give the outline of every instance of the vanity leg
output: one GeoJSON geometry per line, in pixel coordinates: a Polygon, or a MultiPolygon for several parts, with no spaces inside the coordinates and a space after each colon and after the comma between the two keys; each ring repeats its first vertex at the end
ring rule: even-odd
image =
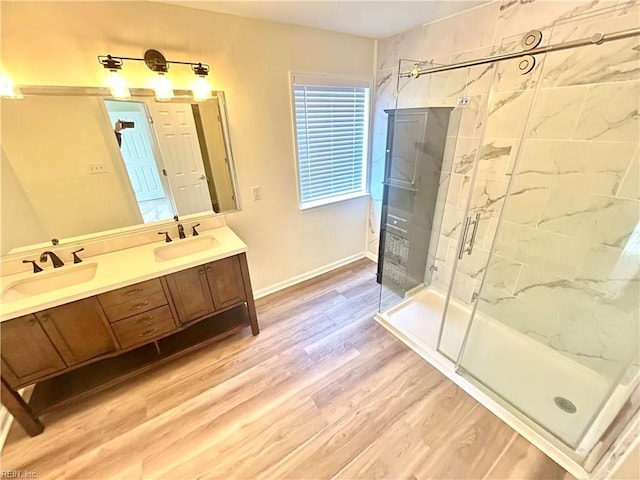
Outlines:
{"type": "Polygon", "coordinates": [[[1,399],[2,403],[13,417],[14,417],[26,432],[29,436],[36,436],[43,432],[44,426],[34,414],[29,406],[19,394],[13,390],[5,383],[4,379],[2,379],[1,399]]]}
{"type": "Polygon", "coordinates": [[[246,302],[251,324],[251,329],[254,336],[259,334],[259,327],[258,322],[250,279],[247,259],[245,253],[239,254],[241,271],[244,287],[246,302]]]}

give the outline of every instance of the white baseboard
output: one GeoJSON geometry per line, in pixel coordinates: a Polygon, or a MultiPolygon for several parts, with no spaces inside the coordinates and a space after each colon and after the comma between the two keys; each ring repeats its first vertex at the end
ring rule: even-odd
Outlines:
{"type": "Polygon", "coordinates": [[[371,260],[376,263],[378,262],[378,255],[371,252],[367,250],[364,255],[367,258],[371,260]]]}
{"type": "Polygon", "coordinates": [[[258,299],[266,296],[289,287],[303,282],[355,261],[364,258],[371,258],[366,254],[370,253],[365,251],[359,253],[331,263],[302,274],[264,288],[254,291],[254,298],[258,299]]]}

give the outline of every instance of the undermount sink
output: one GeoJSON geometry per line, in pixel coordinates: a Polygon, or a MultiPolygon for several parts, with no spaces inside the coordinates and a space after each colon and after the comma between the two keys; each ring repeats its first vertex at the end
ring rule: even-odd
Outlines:
{"type": "Polygon", "coordinates": [[[172,243],[156,248],[154,252],[156,262],[162,262],[205,251],[220,245],[218,241],[214,238],[209,236],[205,236],[199,237],[177,240],[172,243]]]}
{"type": "Polygon", "coordinates": [[[33,295],[37,295],[72,286],[87,282],[94,278],[97,270],[97,263],[84,263],[86,264],[68,266],[48,272],[36,273],[31,277],[19,280],[7,286],[2,293],[2,302],[9,302],[22,299],[33,295]]]}

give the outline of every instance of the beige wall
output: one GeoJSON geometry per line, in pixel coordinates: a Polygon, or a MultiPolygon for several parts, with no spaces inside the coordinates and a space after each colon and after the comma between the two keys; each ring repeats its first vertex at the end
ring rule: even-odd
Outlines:
{"type": "MultiPolygon", "coordinates": [[[[300,213],[297,204],[297,188],[288,72],[317,72],[365,76],[371,75],[374,42],[368,39],[160,4],[140,2],[2,2],[1,6],[2,64],[18,84],[75,85],[103,85],[104,75],[96,57],[101,54],[141,57],[148,48],[158,49],[169,59],[207,62],[211,67],[212,89],[225,91],[227,97],[231,140],[236,164],[242,212],[226,216],[228,223],[249,246],[249,258],[254,289],[265,288],[364,251],[367,201],[361,198],[300,213]],[[250,186],[262,186],[263,200],[256,202],[251,201],[250,186]]],[[[124,71],[132,87],[148,87],[151,75],[142,62],[127,62],[124,71]]],[[[176,88],[187,88],[193,76],[187,67],[172,66],[170,73],[176,88]]]]}

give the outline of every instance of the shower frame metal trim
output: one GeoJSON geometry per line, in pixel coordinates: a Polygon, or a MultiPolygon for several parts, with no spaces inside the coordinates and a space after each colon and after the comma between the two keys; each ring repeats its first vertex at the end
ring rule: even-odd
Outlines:
{"type": "Polygon", "coordinates": [[[640,27],[606,34],[597,33],[588,38],[581,39],[542,47],[537,47],[529,50],[507,53],[499,55],[446,65],[422,69],[416,67],[413,70],[400,73],[399,78],[417,78],[422,75],[460,69],[528,56],[553,52],[577,48],[590,45],[600,45],[607,42],[640,36],[640,27]]]}

